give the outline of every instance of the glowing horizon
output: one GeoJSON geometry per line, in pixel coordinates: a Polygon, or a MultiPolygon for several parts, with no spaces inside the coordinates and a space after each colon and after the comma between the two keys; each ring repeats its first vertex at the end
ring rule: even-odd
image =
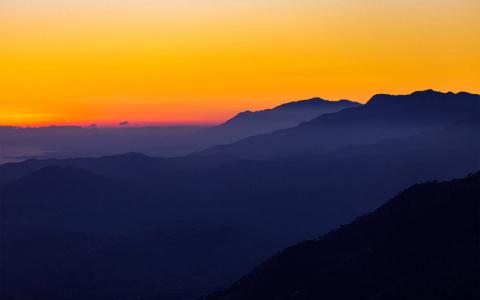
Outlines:
{"type": "Polygon", "coordinates": [[[87,124],[113,125],[126,119],[133,124],[211,124],[220,122],[240,111],[264,109],[284,102],[317,96],[327,99],[348,99],[365,103],[375,93],[405,94],[417,90],[463,91],[480,93],[480,40],[477,36],[480,31],[480,2],[476,0],[398,1],[349,0],[331,1],[298,0],[188,1],[120,0],[116,1],[98,0],[70,1],[50,0],[7,0],[0,3],[0,125],[28,126],[45,125],[87,124]]]}

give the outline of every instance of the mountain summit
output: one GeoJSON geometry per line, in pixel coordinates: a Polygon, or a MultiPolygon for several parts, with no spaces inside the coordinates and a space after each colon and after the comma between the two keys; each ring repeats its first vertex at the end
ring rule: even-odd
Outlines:
{"type": "Polygon", "coordinates": [[[361,106],[361,104],[353,101],[345,100],[334,101],[326,100],[317,97],[309,99],[290,102],[279,105],[273,108],[257,111],[245,111],[236,115],[222,124],[209,130],[209,132],[226,135],[235,136],[236,138],[265,133],[295,126],[302,122],[308,121],[323,114],[336,112],[348,108],[361,106]]]}

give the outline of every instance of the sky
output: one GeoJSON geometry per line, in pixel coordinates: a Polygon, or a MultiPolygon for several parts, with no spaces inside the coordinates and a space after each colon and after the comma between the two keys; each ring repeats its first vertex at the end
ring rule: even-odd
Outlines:
{"type": "Polygon", "coordinates": [[[476,0],[327,0],[172,0],[0,0],[0,125],[35,126],[58,124],[88,124],[111,125],[126,120],[133,124],[207,124],[220,122],[240,111],[267,108],[285,102],[318,96],[327,99],[348,99],[365,102],[375,93],[401,94],[430,88],[442,91],[465,91],[480,93],[480,1],[476,0]]]}

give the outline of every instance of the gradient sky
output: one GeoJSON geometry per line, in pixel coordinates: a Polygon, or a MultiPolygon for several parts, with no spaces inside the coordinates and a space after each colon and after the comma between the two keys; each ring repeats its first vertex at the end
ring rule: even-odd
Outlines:
{"type": "Polygon", "coordinates": [[[208,123],[217,122],[245,109],[260,109],[291,100],[318,96],[330,99],[346,98],[365,102],[374,93],[407,93],[415,90],[431,88],[443,91],[461,91],[480,92],[480,1],[476,0],[376,0],[237,0],[172,0],[0,0],[0,125],[89,124],[114,124],[125,119],[135,124],[148,123],[208,123]]]}

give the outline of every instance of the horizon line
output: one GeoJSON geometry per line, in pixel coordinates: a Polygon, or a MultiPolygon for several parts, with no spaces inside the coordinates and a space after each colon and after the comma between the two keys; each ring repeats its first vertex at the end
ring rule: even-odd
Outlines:
{"type": "MultiPolygon", "coordinates": [[[[242,111],[239,111],[230,117],[222,119],[208,120],[209,119],[185,121],[131,121],[127,119],[120,119],[117,121],[109,121],[89,122],[85,121],[71,122],[67,120],[63,122],[44,122],[34,122],[23,125],[16,125],[0,124],[0,128],[5,128],[7,127],[25,129],[30,129],[54,127],[70,127],[93,128],[113,128],[137,128],[160,127],[166,128],[171,127],[211,127],[220,125],[234,117],[239,113],[251,110],[247,109],[242,111]]],[[[353,101],[363,105],[367,104],[372,98],[378,95],[407,96],[417,93],[430,92],[445,94],[460,94],[464,93],[471,94],[477,94],[473,92],[468,92],[461,90],[453,91],[451,90],[445,91],[429,88],[425,89],[420,89],[407,93],[396,94],[382,93],[382,92],[373,94],[367,101],[363,102],[344,98],[331,100],[316,96],[298,100],[292,99],[267,108],[258,109],[252,112],[256,112],[264,110],[273,109],[279,106],[286,104],[305,100],[320,99],[327,101],[337,102],[344,100],[353,101]]]]}

